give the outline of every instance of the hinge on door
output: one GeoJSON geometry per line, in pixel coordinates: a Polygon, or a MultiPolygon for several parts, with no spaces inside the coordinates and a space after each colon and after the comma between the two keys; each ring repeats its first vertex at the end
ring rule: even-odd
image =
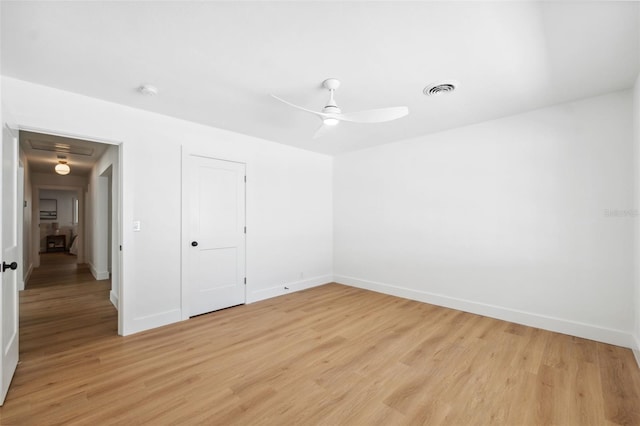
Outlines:
{"type": "Polygon", "coordinates": [[[246,286],[247,279],[246,281],[246,277],[244,277],[244,283],[246,286]]]}
{"type": "Polygon", "coordinates": [[[119,245],[119,250],[122,251],[122,245],[119,245]]]}
{"type": "Polygon", "coordinates": [[[244,179],[245,184],[247,182],[247,178],[245,174],[244,179]]]}
{"type": "Polygon", "coordinates": [[[246,235],[246,225],[244,228],[244,232],[246,235]]]}

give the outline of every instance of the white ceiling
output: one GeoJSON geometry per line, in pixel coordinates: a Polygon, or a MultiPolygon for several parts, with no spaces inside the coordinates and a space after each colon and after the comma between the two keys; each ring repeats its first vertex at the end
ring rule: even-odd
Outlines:
{"type": "Polygon", "coordinates": [[[336,154],[488,120],[554,104],[631,87],[640,69],[639,2],[386,2],[382,1],[310,2],[243,2],[164,1],[112,2],[2,1],[2,74],[323,153],[336,154]],[[341,123],[332,133],[317,140],[310,138],[320,123],[315,116],[285,106],[269,96],[270,92],[309,109],[320,110],[327,97],[320,83],[330,76],[343,81],[335,97],[344,112],[400,105],[409,106],[410,115],[394,122],[378,124],[341,123]],[[454,94],[426,98],[421,91],[427,84],[444,79],[457,79],[462,85],[454,94]],[[161,92],[155,97],[144,97],[135,91],[142,82],[156,85],[161,92]]]}

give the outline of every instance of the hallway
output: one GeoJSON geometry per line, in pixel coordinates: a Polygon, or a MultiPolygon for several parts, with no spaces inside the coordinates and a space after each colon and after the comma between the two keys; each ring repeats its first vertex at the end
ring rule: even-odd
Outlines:
{"type": "MultiPolygon", "coordinates": [[[[110,280],[95,281],[86,264],[76,264],[76,257],[65,253],[42,253],[41,258],[41,266],[35,269],[20,296],[20,357],[21,363],[18,368],[19,374],[27,368],[29,362],[80,347],[107,336],[117,336],[117,312],[109,300],[110,280]]],[[[15,377],[13,387],[17,389],[22,373],[15,377]]]]}

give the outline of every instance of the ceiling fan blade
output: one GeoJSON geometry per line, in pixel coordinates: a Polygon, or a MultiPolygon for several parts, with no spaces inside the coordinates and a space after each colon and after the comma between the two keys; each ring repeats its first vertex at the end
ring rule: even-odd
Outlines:
{"type": "Polygon", "coordinates": [[[327,114],[320,112],[311,110],[294,104],[283,99],[278,97],[278,96],[271,94],[272,97],[290,106],[316,115],[322,118],[326,118],[327,114]]]}
{"type": "Polygon", "coordinates": [[[406,116],[409,112],[408,107],[404,106],[399,107],[393,107],[369,110],[349,113],[338,114],[334,117],[343,121],[361,123],[376,123],[390,121],[406,116]]]}

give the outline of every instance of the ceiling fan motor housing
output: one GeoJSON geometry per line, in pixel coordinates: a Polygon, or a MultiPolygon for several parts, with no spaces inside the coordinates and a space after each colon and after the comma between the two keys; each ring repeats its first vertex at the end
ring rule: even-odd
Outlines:
{"type": "Polygon", "coordinates": [[[341,109],[335,105],[335,101],[333,104],[333,106],[330,102],[327,106],[324,107],[322,111],[323,113],[332,114],[339,114],[341,113],[341,109]]]}
{"type": "Polygon", "coordinates": [[[340,87],[340,82],[338,79],[334,78],[330,78],[323,81],[323,87],[324,87],[329,90],[335,90],[340,87]]]}
{"type": "Polygon", "coordinates": [[[331,79],[326,79],[323,83],[324,87],[330,91],[330,97],[322,111],[324,113],[329,113],[340,114],[341,112],[336,103],[334,97],[335,90],[340,86],[340,81],[334,78],[329,78],[331,79]]]}

